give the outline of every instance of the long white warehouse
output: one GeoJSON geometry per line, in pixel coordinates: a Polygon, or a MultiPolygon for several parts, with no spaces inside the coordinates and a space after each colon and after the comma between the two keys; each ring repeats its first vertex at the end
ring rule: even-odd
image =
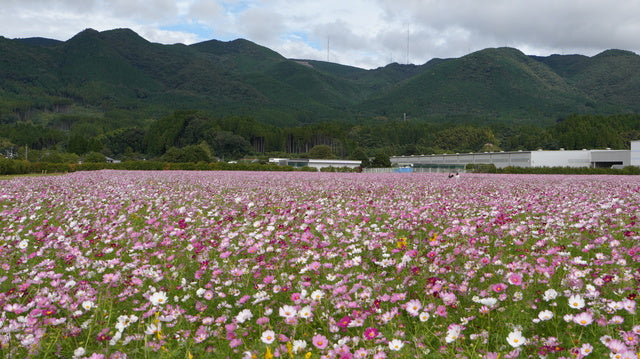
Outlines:
{"type": "Polygon", "coordinates": [[[443,154],[435,155],[394,156],[390,160],[395,168],[405,166],[435,168],[463,168],[468,164],[494,164],[496,168],[513,167],[601,167],[624,166],[640,166],[640,141],[631,141],[631,150],[564,150],[548,151],[544,150],[530,151],[495,152],[443,154]]]}

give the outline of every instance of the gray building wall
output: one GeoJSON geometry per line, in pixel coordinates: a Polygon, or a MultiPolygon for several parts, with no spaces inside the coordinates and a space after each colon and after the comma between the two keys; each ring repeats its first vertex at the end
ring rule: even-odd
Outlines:
{"type": "Polygon", "coordinates": [[[414,166],[434,166],[438,165],[443,166],[463,166],[467,164],[493,164],[498,168],[502,168],[510,166],[527,167],[531,167],[531,152],[527,151],[520,151],[516,152],[503,152],[454,154],[427,155],[405,156],[394,156],[390,158],[393,165],[411,164],[414,166]]]}
{"type": "Polygon", "coordinates": [[[640,166],[640,141],[631,141],[630,160],[630,165],[633,166],[640,166]]]}
{"type": "Polygon", "coordinates": [[[450,168],[464,166],[468,164],[494,164],[498,169],[511,166],[516,167],[609,167],[613,165],[622,166],[640,166],[640,141],[631,141],[631,150],[592,150],[526,151],[475,153],[404,156],[394,156],[390,158],[393,166],[412,165],[416,167],[450,168]]]}

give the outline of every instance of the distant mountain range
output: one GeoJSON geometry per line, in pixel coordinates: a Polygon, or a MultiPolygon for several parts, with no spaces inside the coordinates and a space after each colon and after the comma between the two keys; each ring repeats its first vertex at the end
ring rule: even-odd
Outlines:
{"type": "Polygon", "coordinates": [[[35,111],[73,112],[80,108],[106,113],[117,111],[139,118],[155,118],[180,109],[199,109],[216,116],[249,115],[262,122],[280,126],[288,126],[332,120],[350,122],[401,118],[406,114],[413,120],[465,122],[494,122],[515,121],[540,124],[552,122],[571,113],[595,114],[636,113],[640,110],[640,56],[628,51],[609,50],[592,57],[577,55],[528,56],[514,48],[490,48],[452,59],[434,59],[422,65],[403,65],[395,63],[371,71],[327,62],[286,58],[267,48],[243,39],[226,42],[213,40],[190,45],[165,45],[149,42],[127,28],[100,32],[88,28],[65,42],[43,38],[11,39],[0,37],[0,120],[6,123],[17,118],[24,119],[35,111]]]}

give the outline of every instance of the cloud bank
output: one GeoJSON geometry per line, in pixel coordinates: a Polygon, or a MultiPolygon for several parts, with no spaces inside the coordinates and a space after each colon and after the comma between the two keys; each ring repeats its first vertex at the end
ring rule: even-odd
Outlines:
{"type": "Polygon", "coordinates": [[[118,28],[131,28],[150,41],[164,43],[193,43],[212,39],[225,40],[245,38],[272,49],[286,57],[325,60],[366,68],[373,68],[393,62],[422,64],[433,58],[458,57],[484,48],[506,46],[515,47],[528,54],[540,55],[576,53],[594,55],[606,49],[615,48],[636,51],[640,34],[640,23],[635,15],[640,14],[640,0],[611,3],[606,0],[539,0],[535,1],[507,0],[476,1],[470,0],[288,0],[134,0],[4,0],[0,12],[0,35],[11,38],[39,36],[65,40],[86,28],[93,28],[100,31],[118,28]]]}

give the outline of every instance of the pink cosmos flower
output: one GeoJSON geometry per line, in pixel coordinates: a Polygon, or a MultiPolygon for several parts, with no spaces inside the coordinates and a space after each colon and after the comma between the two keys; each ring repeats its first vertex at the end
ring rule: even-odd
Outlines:
{"type": "Polygon", "coordinates": [[[577,324],[584,326],[590,325],[593,321],[593,314],[589,312],[583,312],[581,313],[573,316],[572,320],[577,324]]]}
{"type": "Polygon", "coordinates": [[[316,348],[321,349],[321,350],[326,348],[328,345],[328,341],[326,337],[322,335],[318,334],[312,337],[312,343],[316,348]]]}
{"type": "Polygon", "coordinates": [[[628,298],[626,298],[622,301],[622,305],[625,310],[629,313],[631,314],[635,314],[636,312],[636,303],[635,301],[628,298]]]}
{"type": "Polygon", "coordinates": [[[435,314],[442,317],[447,317],[447,310],[445,306],[441,305],[439,305],[436,310],[436,312],[435,314]]]}
{"type": "Polygon", "coordinates": [[[522,275],[518,273],[512,273],[508,278],[509,283],[513,285],[519,286],[522,285],[522,275]]]}
{"type": "Polygon", "coordinates": [[[613,316],[609,321],[610,324],[622,324],[624,322],[624,318],[616,315],[617,316],[613,316]]]}
{"type": "Polygon", "coordinates": [[[405,304],[405,310],[412,316],[418,316],[422,308],[422,304],[419,300],[415,299],[412,299],[405,304]]]}
{"type": "Polygon", "coordinates": [[[625,343],[617,339],[612,339],[606,343],[605,346],[614,353],[621,353],[625,352],[629,349],[625,344],[625,343]]]}
{"type": "Polygon", "coordinates": [[[368,350],[364,348],[360,348],[353,353],[353,357],[356,358],[367,358],[369,354],[369,352],[368,350]]]}
{"type": "Polygon", "coordinates": [[[625,331],[627,332],[622,332],[620,333],[626,345],[633,347],[634,346],[638,344],[639,340],[638,335],[632,331],[625,331]]]}

